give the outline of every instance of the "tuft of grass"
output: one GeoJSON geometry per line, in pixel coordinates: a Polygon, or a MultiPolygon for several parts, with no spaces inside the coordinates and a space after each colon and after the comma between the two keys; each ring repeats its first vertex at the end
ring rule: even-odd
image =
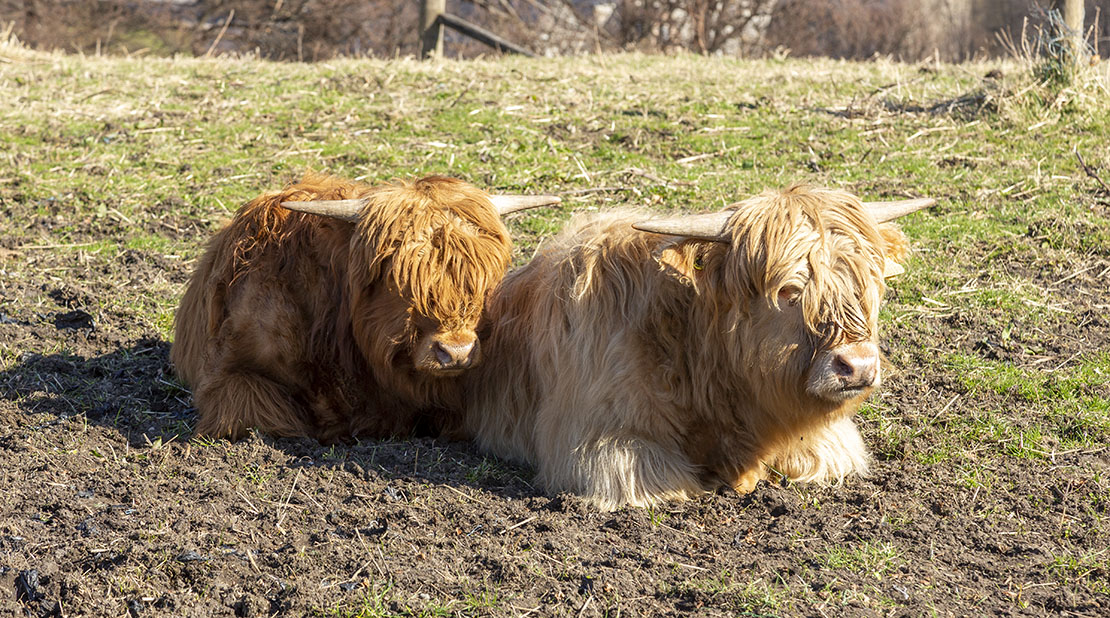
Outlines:
{"type": "Polygon", "coordinates": [[[517,477],[516,471],[508,464],[502,461],[496,459],[483,457],[482,461],[477,465],[467,470],[465,474],[466,480],[472,483],[488,485],[499,484],[505,484],[517,477]]]}
{"type": "Polygon", "coordinates": [[[402,592],[393,581],[381,582],[365,580],[361,584],[363,590],[360,599],[356,602],[335,608],[328,614],[337,618],[431,618],[453,616],[467,618],[490,615],[499,605],[499,599],[496,591],[486,588],[476,592],[469,591],[461,593],[461,597],[443,602],[434,598],[427,594],[418,594],[407,600],[402,592]]]}
{"type": "Polygon", "coordinates": [[[1110,551],[1106,547],[1077,553],[1062,553],[1055,556],[1047,566],[1047,572],[1064,585],[1086,587],[1099,594],[1110,594],[1110,551]]]}
{"type": "Polygon", "coordinates": [[[897,569],[902,565],[903,559],[900,552],[890,543],[866,541],[861,541],[853,545],[831,545],[819,559],[824,566],[833,569],[842,569],[865,575],[869,575],[877,579],[882,579],[884,575],[897,569]]]}
{"type": "Polygon", "coordinates": [[[776,615],[780,612],[790,610],[796,600],[784,581],[771,582],[760,577],[754,578],[740,577],[727,568],[711,575],[689,579],[675,585],[664,585],[660,592],[665,595],[679,597],[695,595],[708,597],[707,605],[729,611],[734,615],[747,616],[761,616],[776,615]]]}
{"type": "Polygon", "coordinates": [[[1110,71],[1102,71],[1083,34],[1072,31],[1067,25],[1058,9],[1038,9],[1033,16],[1034,21],[1025,20],[1019,37],[1016,41],[1007,33],[1000,35],[1000,40],[1011,56],[1025,67],[1024,83],[1018,82],[1019,86],[999,96],[1003,105],[1016,111],[1021,115],[1045,118],[1046,114],[1061,113],[1070,115],[1083,113],[1090,108],[1090,98],[1105,97],[1110,91],[1110,71]],[[1081,48],[1077,49],[1071,42],[1077,39],[1082,40],[1081,48]]]}
{"type": "Polygon", "coordinates": [[[365,588],[361,599],[349,609],[336,609],[331,614],[337,618],[384,618],[398,616],[389,603],[393,598],[394,588],[392,582],[380,583],[374,582],[365,588]]]}

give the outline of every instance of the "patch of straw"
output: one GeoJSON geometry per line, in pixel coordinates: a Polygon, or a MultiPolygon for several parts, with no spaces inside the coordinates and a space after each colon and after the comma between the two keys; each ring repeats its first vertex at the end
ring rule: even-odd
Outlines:
{"type": "Polygon", "coordinates": [[[1099,39],[1097,27],[1093,26],[1082,39],[1084,43],[1078,57],[1071,43],[1077,33],[1067,26],[1058,10],[1039,10],[1035,15],[1039,23],[1032,23],[1026,18],[1017,41],[1008,31],[998,34],[999,42],[1009,55],[1023,67],[1026,73],[1024,82],[1003,97],[1003,103],[1041,117],[1057,112],[1092,112],[1105,107],[1110,97],[1110,65],[1101,62],[1096,47],[1099,39]],[[1094,41],[1093,45],[1085,41],[1094,41]]]}
{"type": "Polygon", "coordinates": [[[15,32],[16,23],[13,21],[6,24],[0,23],[0,65],[9,64],[17,61],[33,59],[37,57],[41,57],[46,53],[36,51],[27,46],[20,40],[15,32]]]}

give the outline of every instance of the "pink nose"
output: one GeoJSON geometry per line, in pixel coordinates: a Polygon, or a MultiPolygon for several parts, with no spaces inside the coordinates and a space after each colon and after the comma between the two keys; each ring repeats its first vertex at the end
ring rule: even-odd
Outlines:
{"type": "Polygon", "coordinates": [[[475,340],[458,343],[449,343],[441,341],[436,341],[433,345],[433,350],[437,361],[443,369],[461,369],[469,367],[472,363],[472,357],[475,346],[475,340]]]}
{"type": "Polygon", "coordinates": [[[832,361],[832,370],[841,383],[842,388],[866,388],[874,385],[878,377],[879,371],[879,359],[876,348],[870,344],[863,345],[844,346],[844,348],[836,353],[832,361]]]}

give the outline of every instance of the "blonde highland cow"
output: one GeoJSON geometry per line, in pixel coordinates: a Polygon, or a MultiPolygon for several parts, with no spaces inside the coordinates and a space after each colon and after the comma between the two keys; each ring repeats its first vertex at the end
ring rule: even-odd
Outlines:
{"type": "Polygon", "coordinates": [[[617,212],[580,217],[539,251],[530,264],[508,275],[487,306],[489,333],[485,337],[486,363],[466,376],[466,429],[491,453],[535,466],[543,488],[580,494],[604,510],[689,498],[725,485],[747,493],[772,468],[795,480],[831,483],[867,471],[869,456],[851,416],[879,384],[878,315],[885,277],[900,272],[907,246],[902,232],[886,221],[931,204],[931,200],[864,204],[846,192],[797,186],[747,199],[720,213],[654,221],[641,212],[617,212]]]}

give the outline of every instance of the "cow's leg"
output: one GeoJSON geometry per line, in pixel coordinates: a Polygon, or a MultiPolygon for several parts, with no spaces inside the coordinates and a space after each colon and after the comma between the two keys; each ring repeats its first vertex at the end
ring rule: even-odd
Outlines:
{"type": "Polygon", "coordinates": [[[272,436],[300,436],[311,435],[309,428],[298,412],[299,408],[288,389],[257,373],[241,371],[231,371],[210,375],[194,392],[194,400],[200,415],[196,429],[196,434],[212,437],[226,437],[233,440],[242,438],[251,427],[272,436]]]}
{"type": "Polygon", "coordinates": [[[852,474],[865,476],[869,468],[870,457],[852,417],[845,417],[810,431],[792,440],[770,460],[770,466],[795,482],[815,482],[824,484],[837,483],[852,474]]]}
{"type": "Polygon", "coordinates": [[[694,466],[679,452],[652,441],[635,438],[615,438],[607,437],[585,443],[563,460],[541,459],[544,463],[557,462],[541,468],[541,476],[548,487],[569,488],[587,497],[601,509],[613,510],[625,505],[644,507],[671,500],[688,499],[704,491],[694,466]],[[563,477],[564,481],[551,477],[556,475],[563,477]]]}

